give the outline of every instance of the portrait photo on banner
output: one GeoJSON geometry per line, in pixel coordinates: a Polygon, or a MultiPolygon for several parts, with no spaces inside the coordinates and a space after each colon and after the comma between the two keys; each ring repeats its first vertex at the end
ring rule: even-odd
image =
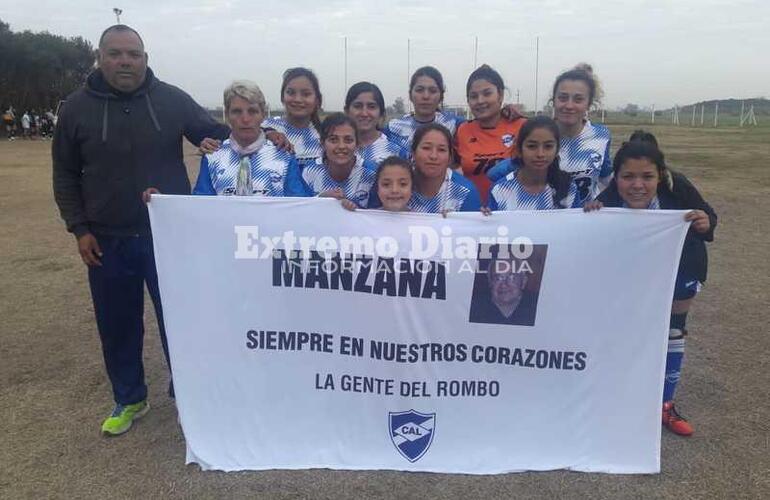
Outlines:
{"type": "Polygon", "coordinates": [[[470,307],[469,322],[474,323],[527,326],[534,326],[535,322],[541,281],[546,259],[547,245],[541,244],[530,245],[523,249],[517,245],[481,244],[478,249],[478,262],[475,274],[470,307]]]}

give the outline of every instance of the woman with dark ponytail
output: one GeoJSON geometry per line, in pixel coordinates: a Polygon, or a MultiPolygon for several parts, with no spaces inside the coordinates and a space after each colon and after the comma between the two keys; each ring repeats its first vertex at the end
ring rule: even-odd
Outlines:
{"type": "Polygon", "coordinates": [[[497,181],[490,189],[488,198],[490,210],[544,210],[580,207],[576,186],[569,175],[559,168],[559,128],[552,119],[544,116],[539,116],[529,120],[521,127],[517,140],[517,147],[520,153],[520,166],[497,181]]]}
{"type": "Polygon", "coordinates": [[[585,211],[596,210],[604,206],[652,210],[662,209],[689,210],[684,217],[691,225],[684,242],[672,301],[663,395],[662,424],[677,435],[688,436],[694,432],[692,425],[677,412],[673,400],[676,387],[680,377],[687,332],[686,319],[694,298],[706,280],[707,270],[706,242],[713,241],[717,215],[691,182],[684,176],[667,168],[663,155],[653,134],[639,130],[633,133],[629,141],[622,146],[616,154],[613,163],[614,178],[606,189],[593,201],[586,204],[585,211]]]}
{"type": "Polygon", "coordinates": [[[285,70],[281,90],[281,101],[285,108],[285,116],[267,118],[263,123],[262,127],[266,130],[274,130],[284,135],[292,145],[296,157],[301,166],[314,160],[322,155],[322,149],[320,137],[321,124],[319,114],[322,104],[322,96],[318,79],[310,69],[300,67],[285,70]]]}

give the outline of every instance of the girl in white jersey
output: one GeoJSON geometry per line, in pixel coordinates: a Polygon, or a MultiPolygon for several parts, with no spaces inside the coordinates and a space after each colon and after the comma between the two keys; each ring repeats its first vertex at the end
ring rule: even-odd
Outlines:
{"type": "Polygon", "coordinates": [[[263,128],[267,130],[273,130],[284,134],[293,147],[293,151],[301,166],[311,162],[322,155],[320,132],[321,125],[319,117],[319,111],[322,105],[322,96],[317,76],[310,70],[301,66],[284,71],[281,89],[281,101],[285,108],[284,116],[267,118],[263,123],[263,128]]]}
{"type": "Polygon", "coordinates": [[[381,91],[376,85],[369,82],[358,82],[349,88],[345,101],[345,113],[356,122],[358,133],[358,154],[365,160],[379,165],[382,160],[391,156],[397,156],[408,159],[408,151],[397,141],[389,139],[380,129],[382,118],[385,114],[385,102],[381,91]]]}
{"type": "Polygon", "coordinates": [[[409,98],[414,107],[414,112],[391,120],[387,125],[384,131],[389,138],[402,144],[405,148],[410,149],[415,131],[422,125],[435,123],[444,126],[453,136],[459,124],[465,121],[462,117],[441,110],[445,89],[443,77],[436,68],[429,66],[418,68],[411,77],[409,89],[409,98]]]}
{"type": "MultiPolygon", "coordinates": [[[[603,125],[593,123],[586,117],[592,106],[600,100],[602,93],[601,87],[590,65],[580,64],[574,68],[560,74],[554,82],[552,93],[552,102],[554,109],[554,118],[559,128],[560,136],[560,168],[570,174],[578,189],[578,201],[581,205],[595,198],[608,183],[612,175],[612,165],[610,155],[611,132],[603,125]]],[[[488,171],[488,177],[494,182],[518,167],[517,158],[507,162],[501,162],[488,171]]]]}
{"type": "MultiPolygon", "coordinates": [[[[412,166],[408,160],[397,156],[390,156],[381,162],[376,173],[375,182],[377,198],[381,201],[381,209],[390,212],[405,212],[410,211],[408,204],[412,196],[415,176],[412,166]]],[[[358,207],[351,201],[347,199],[340,200],[344,208],[353,211],[358,207]]]]}
{"type": "Polygon", "coordinates": [[[357,132],[355,122],[343,113],[335,113],[326,117],[321,127],[321,141],[323,145],[323,155],[304,166],[301,175],[306,188],[305,194],[309,196],[318,196],[349,200],[361,208],[367,208],[375,182],[376,168],[374,164],[366,162],[356,154],[357,144],[357,132]]]}
{"type": "Polygon", "coordinates": [[[517,139],[517,148],[520,153],[520,166],[494,183],[490,189],[488,198],[489,210],[482,210],[487,215],[489,211],[536,210],[545,210],[582,207],[577,198],[577,188],[569,175],[560,169],[559,148],[559,131],[557,125],[552,119],[542,115],[529,120],[521,127],[517,139]]]}

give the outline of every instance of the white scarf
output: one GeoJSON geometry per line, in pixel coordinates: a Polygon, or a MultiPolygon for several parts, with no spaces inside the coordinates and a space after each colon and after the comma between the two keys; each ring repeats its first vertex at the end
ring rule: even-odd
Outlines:
{"type": "Polygon", "coordinates": [[[265,134],[261,132],[256,141],[245,147],[241,146],[235,139],[231,133],[229,138],[230,142],[230,147],[237,153],[241,156],[247,156],[259,150],[263,146],[266,141],[265,134]]]}

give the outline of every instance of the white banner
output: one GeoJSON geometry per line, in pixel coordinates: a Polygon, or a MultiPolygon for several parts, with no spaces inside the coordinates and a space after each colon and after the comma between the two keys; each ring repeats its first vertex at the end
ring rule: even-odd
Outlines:
{"type": "Polygon", "coordinates": [[[662,388],[670,306],[680,251],[687,229],[681,212],[608,209],[586,215],[578,210],[482,214],[452,213],[447,217],[367,211],[348,212],[331,199],[152,196],[150,214],[179,414],[187,445],[187,460],[207,469],[386,469],[480,474],[559,469],[619,473],[657,473],[659,469],[662,388]]]}

